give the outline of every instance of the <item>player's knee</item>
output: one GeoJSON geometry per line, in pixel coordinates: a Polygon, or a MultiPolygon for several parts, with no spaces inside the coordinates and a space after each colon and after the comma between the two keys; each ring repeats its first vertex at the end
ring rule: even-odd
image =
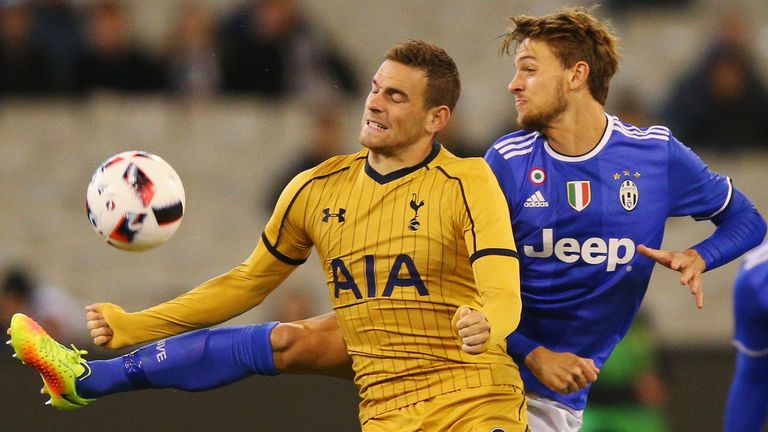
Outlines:
{"type": "Polygon", "coordinates": [[[271,332],[270,339],[277,369],[283,371],[291,371],[304,366],[307,362],[307,358],[313,357],[312,353],[308,352],[313,345],[311,333],[304,326],[293,323],[280,323],[271,332]]]}
{"type": "Polygon", "coordinates": [[[273,328],[270,336],[270,340],[272,347],[274,353],[283,353],[288,351],[298,343],[301,335],[304,331],[301,326],[291,323],[280,323],[273,328]]]}

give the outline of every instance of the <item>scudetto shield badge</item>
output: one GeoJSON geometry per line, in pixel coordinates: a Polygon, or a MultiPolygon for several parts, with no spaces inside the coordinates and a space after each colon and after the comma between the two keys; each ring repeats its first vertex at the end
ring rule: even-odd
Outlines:
{"type": "Polygon", "coordinates": [[[627,211],[632,211],[636,206],[638,202],[639,196],[638,188],[634,182],[630,180],[626,180],[621,183],[619,193],[620,201],[623,208],[627,211]]]}
{"type": "Polygon", "coordinates": [[[590,181],[569,181],[567,183],[568,201],[571,207],[578,211],[581,211],[587,207],[591,201],[591,190],[590,181]]]}

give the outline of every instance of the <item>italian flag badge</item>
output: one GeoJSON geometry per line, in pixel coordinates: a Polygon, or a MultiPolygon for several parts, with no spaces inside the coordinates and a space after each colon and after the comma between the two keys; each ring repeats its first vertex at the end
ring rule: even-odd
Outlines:
{"type": "Polygon", "coordinates": [[[571,207],[577,211],[581,211],[587,207],[591,201],[591,192],[590,181],[569,181],[567,184],[568,201],[571,207]]]}

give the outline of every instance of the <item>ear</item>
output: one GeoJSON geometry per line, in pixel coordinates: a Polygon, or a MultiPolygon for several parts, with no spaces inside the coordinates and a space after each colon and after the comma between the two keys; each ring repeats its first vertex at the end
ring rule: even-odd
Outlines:
{"type": "Polygon", "coordinates": [[[451,110],[445,104],[438,107],[431,108],[427,114],[426,121],[426,130],[431,133],[435,134],[445,128],[450,120],[451,116],[451,110]]]}
{"type": "Polygon", "coordinates": [[[570,80],[569,84],[571,89],[574,90],[582,86],[588,86],[587,82],[590,72],[590,68],[588,64],[584,61],[578,61],[574,66],[570,68],[571,74],[570,80]]]}

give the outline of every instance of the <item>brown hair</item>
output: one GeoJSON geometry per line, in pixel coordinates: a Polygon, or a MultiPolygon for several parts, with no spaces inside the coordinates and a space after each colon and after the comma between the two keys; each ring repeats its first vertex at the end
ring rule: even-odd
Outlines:
{"type": "Polygon", "coordinates": [[[570,68],[579,61],[585,61],[590,67],[588,86],[591,94],[599,103],[604,104],[607,97],[610,80],[618,69],[618,39],[612,32],[608,24],[600,21],[590,14],[591,10],[580,8],[567,8],[555,14],[541,17],[519,16],[509,17],[514,27],[508,31],[500,48],[501,53],[511,55],[512,49],[525,39],[532,39],[547,43],[565,68],[570,68]]]}
{"type": "Polygon", "coordinates": [[[461,87],[459,73],[456,65],[452,58],[441,48],[423,41],[410,39],[394,46],[387,51],[385,59],[393,61],[425,71],[427,79],[427,87],[425,97],[425,107],[430,108],[443,105],[447,106],[453,112],[460,95],[461,87]]]}

